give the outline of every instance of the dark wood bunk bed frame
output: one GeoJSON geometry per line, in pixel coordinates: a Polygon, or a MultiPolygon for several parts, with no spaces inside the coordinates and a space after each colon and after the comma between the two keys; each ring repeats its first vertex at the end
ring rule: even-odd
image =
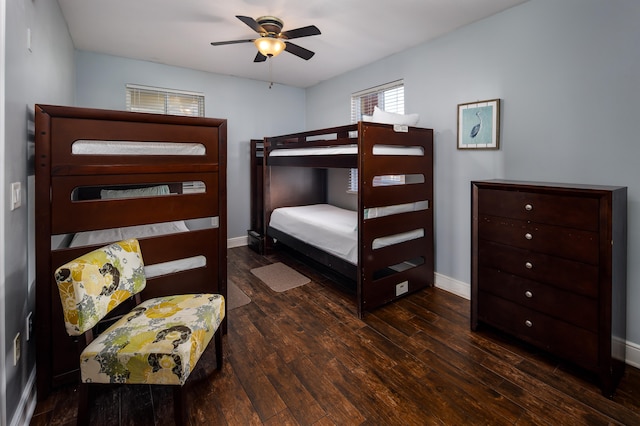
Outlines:
{"type": "Polygon", "coordinates": [[[398,298],[434,284],[433,185],[433,133],[431,129],[360,122],[356,124],[267,138],[251,141],[252,207],[251,229],[249,233],[249,245],[262,254],[274,248],[274,240],[288,247],[345,278],[355,288],[358,316],[362,317],[364,313],[398,298]],[[328,168],[358,168],[358,265],[353,264],[269,226],[271,214],[278,207],[327,203],[328,193],[327,174],[328,168]],[[352,155],[323,155],[280,157],[271,157],[270,152],[275,149],[333,146],[357,144],[359,153],[352,155]],[[417,202],[428,202],[428,209],[368,219],[363,218],[365,209],[417,202]],[[409,231],[418,228],[424,228],[424,237],[373,250],[372,243],[377,238],[409,231]],[[403,156],[399,162],[398,156],[372,154],[374,146],[381,145],[423,147],[424,156],[403,156]],[[423,182],[396,186],[372,186],[373,177],[382,175],[423,175],[423,182]],[[388,268],[409,261],[411,268],[398,272],[388,268]],[[408,292],[397,295],[397,285],[407,283],[408,292]]]}
{"type": "Polygon", "coordinates": [[[148,279],[147,286],[142,295],[142,299],[173,294],[207,292],[226,295],[227,222],[226,207],[226,119],[184,117],[48,105],[35,105],[36,144],[35,177],[36,280],[37,386],[38,399],[43,400],[55,387],[78,381],[78,361],[76,347],[65,331],[61,305],[53,273],[56,267],[104,244],[72,248],[55,248],[51,237],[85,231],[193,219],[210,220],[211,226],[185,232],[139,239],[146,265],[199,256],[205,256],[206,265],[148,279]],[[72,145],[76,140],[199,143],[205,147],[205,155],[72,155],[72,145]],[[184,193],[138,198],[102,199],[92,196],[90,188],[110,189],[143,187],[160,184],[181,188],[183,182],[204,182],[205,190],[197,193],[184,193]],[[78,188],[89,189],[83,192],[90,195],[77,197],[78,188]]]}

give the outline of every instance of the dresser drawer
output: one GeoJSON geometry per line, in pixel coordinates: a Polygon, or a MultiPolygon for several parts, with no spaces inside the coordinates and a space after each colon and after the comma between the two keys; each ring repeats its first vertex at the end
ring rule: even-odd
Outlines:
{"type": "Polygon", "coordinates": [[[598,362],[598,340],[596,334],[548,316],[523,306],[495,296],[482,290],[478,295],[479,320],[509,333],[517,337],[553,353],[571,360],[579,365],[589,369],[597,368],[598,362]]]}
{"type": "Polygon", "coordinates": [[[478,219],[478,234],[479,238],[493,241],[512,246],[535,251],[597,265],[599,257],[599,234],[595,232],[571,228],[535,223],[504,217],[481,215],[478,219]]]}
{"type": "Polygon", "coordinates": [[[586,296],[596,298],[598,293],[599,268],[596,266],[559,257],[517,248],[484,240],[478,240],[478,265],[490,267],[528,279],[545,283],[586,296]]]}
{"type": "Polygon", "coordinates": [[[586,297],[545,284],[527,279],[491,268],[479,267],[479,278],[483,284],[483,291],[545,314],[593,332],[597,332],[598,318],[598,309],[596,299],[586,297]]]}
{"type": "Polygon", "coordinates": [[[599,202],[597,198],[579,197],[566,195],[546,194],[531,192],[480,188],[478,198],[478,214],[507,217],[541,223],[545,223],[594,231],[599,229],[599,202]]]}

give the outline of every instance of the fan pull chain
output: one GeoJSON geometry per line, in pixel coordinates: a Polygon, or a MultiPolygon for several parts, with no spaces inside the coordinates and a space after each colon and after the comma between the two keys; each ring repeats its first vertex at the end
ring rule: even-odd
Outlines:
{"type": "Polygon", "coordinates": [[[270,80],[269,89],[271,89],[272,88],[274,83],[273,84],[272,69],[272,60],[268,59],[269,69],[269,82],[270,80]]]}

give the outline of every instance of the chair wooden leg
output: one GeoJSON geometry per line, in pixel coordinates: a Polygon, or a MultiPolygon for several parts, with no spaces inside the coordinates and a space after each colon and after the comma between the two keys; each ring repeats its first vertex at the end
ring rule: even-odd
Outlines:
{"type": "Polygon", "coordinates": [[[78,426],[88,426],[90,421],[89,404],[89,384],[85,383],[80,383],[78,387],[78,410],[77,417],[76,421],[78,426]]]}
{"type": "Polygon", "coordinates": [[[176,426],[180,426],[188,424],[188,420],[186,417],[186,391],[184,386],[175,385],[177,386],[173,386],[174,412],[174,421],[176,426]]]}
{"type": "Polygon", "coordinates": [[[219,370],[222,368],[223,361],[222,338],[223,330],[222,332],[221,327],[219,327],[216,331],[214,335],[214,341],[216,352],[216,369],[219,370]]]}

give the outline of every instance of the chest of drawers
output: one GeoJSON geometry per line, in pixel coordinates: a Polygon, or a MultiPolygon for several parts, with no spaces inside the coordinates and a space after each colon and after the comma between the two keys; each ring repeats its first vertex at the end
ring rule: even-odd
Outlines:
{"type": "Polygon", "coordinates": [[[492,180],[471,182],[472,228],[471,285],[471,329],[476,330],[481,323],[492,326],[596,374],[604,396],[611,397],[624,371],[626,335],[626,257],[627,187],[619,187],[492,180]]]}

